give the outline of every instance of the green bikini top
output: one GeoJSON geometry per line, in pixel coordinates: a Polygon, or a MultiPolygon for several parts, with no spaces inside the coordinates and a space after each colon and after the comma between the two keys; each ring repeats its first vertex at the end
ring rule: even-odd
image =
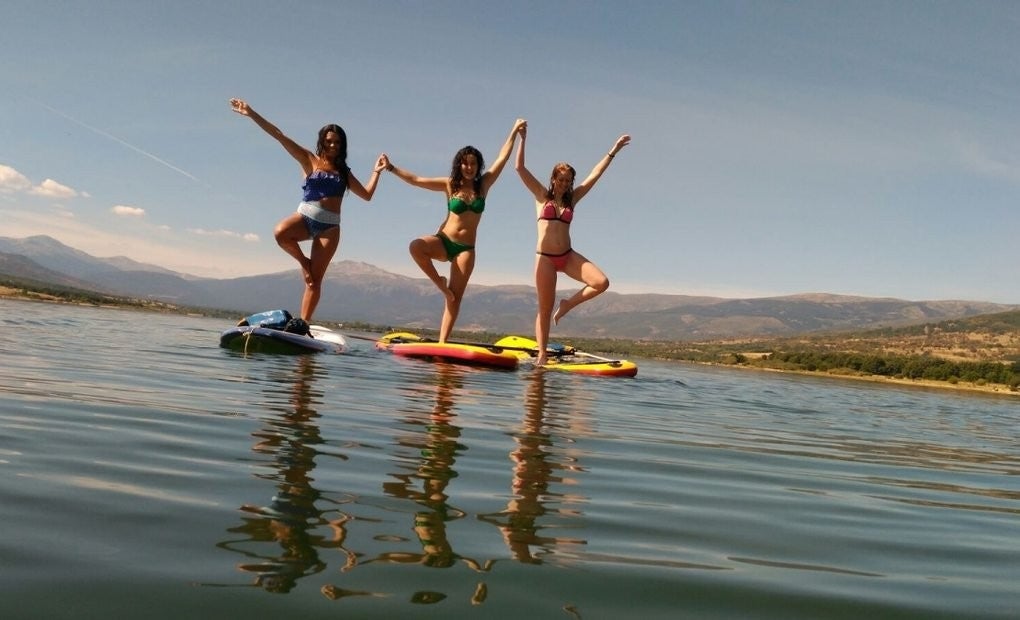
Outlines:
{"type": "Polygon", "coordinates": [[[485,196],[477,196],[472,202],[468,203],[457,197],[451,197],[448,202],[448,207],[449,211],[458,215],[463,213],[468,210],[481,215],[485,208],[485,196]]]}

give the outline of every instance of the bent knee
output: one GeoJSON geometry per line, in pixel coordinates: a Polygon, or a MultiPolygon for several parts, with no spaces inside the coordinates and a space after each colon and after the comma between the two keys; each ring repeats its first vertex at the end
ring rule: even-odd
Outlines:
{"type": "Polygon", "coordinates": [[[274,230],[274,238],[278,245],[281,245],[299,242],[301,239],[297,238],[292,228],[281,223],[274,230]]]}
{"type": "Polygon", "coordinates": [[[409,253],[414,256],[428,255],[428,246],[425,240],[421,238],[416,238],[409,243],[408,248],[409,253]]]}
{"type": "Polygon", "coordinates": [[[600,293],[604,292],[608,289],[610,284],[608,278],[604,277],[590,284],[591,287],[600,293]]]}

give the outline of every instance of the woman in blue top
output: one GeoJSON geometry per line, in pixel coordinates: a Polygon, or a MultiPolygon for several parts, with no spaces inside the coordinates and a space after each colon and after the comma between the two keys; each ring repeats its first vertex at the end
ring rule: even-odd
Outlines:
{"type": "Polygon", "coordinates": [[[348,149],[346,133],[338,124],[328,124],[319,130],[316,152],[313,153],[295,142],[266,120],[241,99],[231,99],[230,103],[235,112],[248,117],[282,145],[299,164],[305,177],[303,198],[296,211],[279,222],[273,234],[279,246],[299,262],[305,283],[300,318],[309,323],[321,296],[321,284],[330,262],[339,247],[341,235],[340,222],[341,202],[347,189],[366,201],[371,201],[385,163],[382,155],[377,161],[367,185],[362,185],[351,171],[346,162],[348,149]],[[311,240],[311,249],[307,257],[298,242],[311,240]]]}
{"type": "Polygon", "coordinates": [[[426,189],[444,192],[447,200],[448,213],[437,233],[417,238],[410,243],[409,251],[416,264],[444,295],[446,299],[439,335],[440,342],[446,342],[457,318],[464,293],[475,264],[474,246],[478,227],[488,192],[499,176],[508,160],[516,137],[525,123],[518,118],[491,168],[483,172],[484,162],[482,155],[475,147],[467,146],[456,152],[449,177],[421,177],[393,165],[385,154],[380,157],[386,169],[409,184],[426,189]],[[440,275],[432,261],[451,262],[449,279],[440,275]]]}

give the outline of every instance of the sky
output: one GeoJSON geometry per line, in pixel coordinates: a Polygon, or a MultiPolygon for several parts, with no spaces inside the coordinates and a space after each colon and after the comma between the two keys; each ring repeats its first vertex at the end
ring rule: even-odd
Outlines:
{"type": "MultiPolygon", "coordinates": [[[[226,278],[296,269],[296,263],[276,246],[272,230],[301,200],[302,172],[293,158],[249,119],[232,112],[227,100],[239,96],[298,143],[313,150],[319,127],[335,122],[346,128],[352,172],[363,184],[383,151],[398,166],[425,176],[447,176],[454,152],[470,143],[491,163],[517,118],[528,120],[528,167],[542,180],[560,160],[573,164],[582,179],[623,133],[633,136],[577,210],[571,229],[573,247],[601,267],[616,292],[697,295],[737,298],[819,293],[920,300],[955,299],[1020,304],[1020,2],[901,1],[809,2],[704,0],[462,2],[431,0],[393,2],[180,0],[174,2],[9,0],[0,7],[0,237],[46,235],[98,257],[123,256],[197,276],[226,278]]],[[[349,193],[343,201],[343,241],[335,259],[362,261],[396,273],[422,278],[406,251],[410,239],[436,232],[446,215],[445,198],[385,174],[371,203],[349,193]]],[[[490,193],[479,230],[474,284],[532,284],[536,230],[533,201],[515,172],[512,157],[490,193]]]]}

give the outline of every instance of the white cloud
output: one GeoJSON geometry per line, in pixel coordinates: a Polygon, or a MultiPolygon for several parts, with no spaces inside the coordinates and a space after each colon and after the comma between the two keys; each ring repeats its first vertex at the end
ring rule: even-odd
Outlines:
{"type": "Polygon", "coordinates": [[[221,229],[222,230],[211,231],[203,229],[189,229],[189,232],[201,236],[225,237],[232,238],[239,238],[247,242],[256,242],[260,240],[260,237],[254,233],[242,233],[221,229]]]}
{"type": "Polygon", "coordinates": [[[142,208],[123,205],[116,205],[111,208],[111,212],[119,216],[140,217],[145,216],[145,210],[142,208]]]}
{"type": "Polygon", "coordinates": [[[28,178],[23,175],[13,168],[0,164],[0,193],[11,193],[25,191],[31,187],[31,183],[28,178]]]}
{"type": "Polygon", "coordinates": [[[1009,159],[1007,155],[990,153],[988,149],[982,145],[975,142],[971,142],[960,145],[960,156],[964,166],[978,174],[989,177],[1003,179],[1015,183],[1020,182],[1020,161],[1009,159]]]}
{"type": "Polygon", "coordinates": [[[39,186],[31,188],[29,191],[30,194],[57,199],[67,199],[72,198],[78,195],[77,191],[71,188],[61,184],[51,179],[45,179],[39,186]]]}
{"type": "Polygon", "coordinates": [[[60,200],[73,198],[80,195],[88,196],[88,194],[82,193],[51,179],[46,179],[40,184],[34,187],[28,178],[10,166],[0,164],[0,193],[26,193],[47,198],[60,200]]]}

